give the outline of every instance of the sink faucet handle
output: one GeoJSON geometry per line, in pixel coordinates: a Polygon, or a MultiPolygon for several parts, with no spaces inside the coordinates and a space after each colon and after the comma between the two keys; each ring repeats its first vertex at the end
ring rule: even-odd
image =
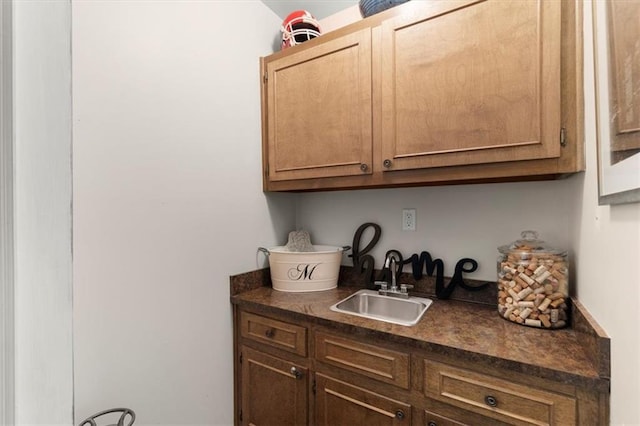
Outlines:
{"type": "Polygon", "coordinates": [[[388,287],[388,283],[384,281],[374,281],[374,285],[376,286],[380,286],[381,287],[380,290],[385,291],[386,291],[388,287]]]}
{"type": "Polygon", "coordinates": [[[401,283],[400,288],[401,293],[407,293],[408,289],[412,289],[415,287],[412,285],[406,284],[402,284],[401,283]]]}

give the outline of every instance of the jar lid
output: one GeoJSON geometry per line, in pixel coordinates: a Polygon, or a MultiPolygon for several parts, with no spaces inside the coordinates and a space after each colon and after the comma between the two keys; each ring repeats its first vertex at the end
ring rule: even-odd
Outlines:
{"type": "Polygon", "coordinates": [[[499,251],[504,254],[533,253],[540,253],[560,255],[563,256],[567,254],[566,250],[556,248],[549,245],[544,241],[538,239],[538,233],[535,231],[528,230],[521,232],[521,239],[515,241],[509,244],[498,247],[499,251]]]}

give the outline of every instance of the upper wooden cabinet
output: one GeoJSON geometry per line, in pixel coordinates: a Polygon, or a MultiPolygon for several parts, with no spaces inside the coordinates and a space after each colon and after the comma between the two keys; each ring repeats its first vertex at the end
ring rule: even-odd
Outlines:
{"type": "Polygon", "coordinates": [[[384,169],[394,170],[560,157],[560,3],[556,1],[537,2],[529,1],[481,1],[460,6],[459,2],[446,2],[411,15],[399,16],[382,23],[382,144],[384,169]]]}
{"type": "Polygon", "coordinates": [[[336,189],[555,178],[584,169],[582,132],[581,1],[512,0],[434,0],[409,2],[310,41],[262,59],[262,80],[264,189],[268,191],[336,189]]]}
{"type": "Polygon", "coordinates": [[[371,30],[365,29],[326,42],[313,49],[299,51],[275,61],[265,62],[264,82],[266,86],[267,124],[268,180],[273,181],[356,175],[371,173],[372,151],[371,131],[372,127],[371,76],[371,30]]]}

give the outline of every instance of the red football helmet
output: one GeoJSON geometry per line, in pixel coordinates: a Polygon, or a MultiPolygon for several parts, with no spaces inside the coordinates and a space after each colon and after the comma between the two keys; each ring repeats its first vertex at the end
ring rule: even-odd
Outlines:
{"type": "Polygon", "coordinates": [[[308,11],[302,10],[297,10],[288,15],[283,22],[281,30],[282,32],[282,44],[281,48],[284,49],[319,36],[320,34],[320,27],[318,22],[308,11]]]}

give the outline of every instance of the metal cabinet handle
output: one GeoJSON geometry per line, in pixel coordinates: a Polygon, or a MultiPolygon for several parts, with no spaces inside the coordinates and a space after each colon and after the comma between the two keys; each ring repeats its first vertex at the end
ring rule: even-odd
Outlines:
{"type": "Polygon", "coordinates": [[[401,410],[397,410],[395,414],[395,417],[400,420],[404,419],[405,415],[403,411],[401,410]]]}
{"type": "Polygon", "coordinates": [[[392,164],[392,161],[389,159],[385,159],[383,162],[383,166],[386,168],[390,168],[392,164]]]}
{"type": "Polygon", "coordinates": [[[360,169],[362,172],[366,172],[368,170],[369,166],[367,164],[363,163],[360,165],[360,169]]]}
{"type": "Polygon", "coordinates": [[[487,405],[491,407],[496,407],[498,404],[497,398],[493,396],[489,395],[485,396],[484,400],[487,405]]]}
{"type": "Polygon", "coordinates": [[[294,379],[301,379],[303,375],[304,374],[300,371],[294,366],[290,369],[291,374],[296,378],[294,379]]]}
{"type": "Polygon", "coordinates": [[[433,421],[429,421],[427,424],[427,426],[437,426],[437,423],[433,421]]]}
{"type": "Polygon", "coordinates": [[[268,338],[273,338],[275,334],[275,330],[272,328],[270,328],[265,331],[265,336],[268,338]]]}

